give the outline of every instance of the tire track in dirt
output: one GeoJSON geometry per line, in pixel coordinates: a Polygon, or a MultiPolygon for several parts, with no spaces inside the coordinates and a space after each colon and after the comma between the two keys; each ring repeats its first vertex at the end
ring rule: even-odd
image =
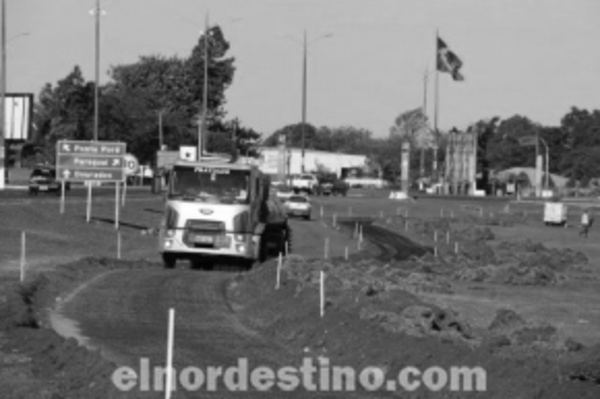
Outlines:
{"type": "MultiPolygon", "coordinates": [[[[151,368],[165,365],[168,308],[175,307],[174,366],[177,371],[190,366],[201,368],[205,373],[209,366],[226,368],[237,365],[240,358],[248,358],[248,370],[261,366],[269,366],[273,371],[282,366],[301,365],[300,359],[272,340],[243,325],[236,317],[227,300],[226,292],[227,286],[232,277],[232,273],[183,270],[132,271],[128,270],[109,274],[88,284],[85,289],[78,292],[76,299],[65,304],[63,311],[65,315],[78,321],[82,333],[90,338],[91,345],[102,348],[106,357],[120,365],[130,366],[139,373],[141,358],[148,359],[151,368]]],[[[301,390],[285,393],[275,390],[268,392],[228,392],[219,379],[216,393],[201,391],[203,397],[227,398],[240,396],[253,398],[274,397],[304,398],[308,393],[301,390]]],[[[198,397],[198,393],[186,393],[180,390],[176,397],[198,397]]],[[[309,397],[332,397],[331,394],[311,392],[309,397]]],[[[353,397],[347,394],[342,397],[353,397]]]]}

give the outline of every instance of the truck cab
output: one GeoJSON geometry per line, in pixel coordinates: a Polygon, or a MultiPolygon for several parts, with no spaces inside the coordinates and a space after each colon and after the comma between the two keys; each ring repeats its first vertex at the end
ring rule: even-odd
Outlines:
{"type": "Polygon", "coordinates": [[[159,250],[166,268],[174,268],[178,259],[190,259],[194,268],[209,269],[216,258],[240,261],[249,267],[256,261],[264,258],[268,238],[265,233],[269,219],[269,188],[268,179],[253,165],[230,163],[222,159],[212,159],[193,162],[179,160],[175,162],[170,173],[164,213],[159,232],[159,250]]]}

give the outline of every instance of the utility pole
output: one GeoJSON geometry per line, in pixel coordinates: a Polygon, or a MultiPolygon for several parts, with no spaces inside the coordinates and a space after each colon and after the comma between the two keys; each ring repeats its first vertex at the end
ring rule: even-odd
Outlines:
{"type": "Polygon", "coordinates": [[[201,160],[202,155],[206,150],[206,146],[208,142],[207,137],[207,124],[208,102],[208,64],[209,60],[208,58],[209,52],[208,53],[209,15],[207,11],[205,18],[204,45],[204,59],[203,82],[202,119],[198,131],[198,140],[197,159],[201,160]]]}
{"type": "Polygon", "coordinates": [[[2,0],[1,8],[2,6],[1,33],[1,59],[0,94],[0,190],[5,190],[6,156],[7,152],[6,148],[5,109],[6,85],[6,9],[5,0],[2,0]]]}
{"type": "MultiPolygon", "coordinates": [[[[427,67],[426,67],[424,72],[423,81],[424,86],[423,93],[423,113],[426,117],[427,113],[427,89],[429,74],[427,67]]],[[[419,178],[423,178],[425,174],[425,149],[423,145],[421,145],[420,152],[420,169],[419,178]]]]}
{"type": "Polygon", "coordinates": [[[162,151],[163,147],[163,122],[162,117],[164,110],[165,109],[161,109],[158,114],[159,134],[159,151],[162,151]]]}
{"type": "Polygon", "coordinates": [[[95,79],[94,102],[94,123],[93,140],[98,141],[99,113],[99,73],[100,51],[100,18],[101,14],[100,5],[100,0],[96,0],[95,15],[95,79]]]}
{"type": "Polygon", "coordinates": [[[305,174],[305,141],[306,119],[306,113],[307,91],[307,34],[305,29],[304,33],[303,48],[303,67],[302,90],[302,115],[301,138],[302,151],[301,154],[301,172],[305,174]]]}

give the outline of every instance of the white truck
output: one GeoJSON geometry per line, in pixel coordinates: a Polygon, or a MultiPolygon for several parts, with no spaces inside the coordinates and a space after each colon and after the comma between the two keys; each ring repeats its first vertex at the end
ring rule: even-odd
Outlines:
{"type": "Polygon", "coordinates": [[[567,207],[564,203],[556,202],[546,202],[544,206],[544,211],[543,220],[546,225],[552,225],[565,226],[567,221],[567,207]]]}
{"type": "Polygon", "coordinates": [[[291,187],[295,190],[302,191],[312,195],[316,187],[319,184],[316,176],[311,174],[302,174],[298,175],[292,176],[291,183],[291,187]]]}
{"type": "Polygon", "coordinates": [[[175,162],[169,174],[168,189],[164,213],[159,232],[159,251],[166,268],[175,268],[178,259],[189,259],[195,269],[211,269],[216,260],[229,261],[234,260],[249,269],[256,260],[264,261],[273,245],[277,251],[283,252],[290,235],[285,210],[274,196],[269,196],[269,179],[254,165],[232,163],[225,159],[217,157],[193,162],[180,160],[175,162]]]}

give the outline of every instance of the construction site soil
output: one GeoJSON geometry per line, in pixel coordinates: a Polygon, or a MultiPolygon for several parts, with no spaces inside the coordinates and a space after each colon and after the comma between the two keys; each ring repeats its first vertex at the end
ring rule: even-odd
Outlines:
{"type": "MultiPolygon", "coordinates": [[[[428,301],[421,294],[453,294],[455,283],[468,282],[523,286],[558,285],[575,276],[591,276],[585,255],[568,249],[550,249],[539,243],[495,241],[493,232],[484,225],[520,223],[527,216],[511,214],[475,220],[442,218],[426,221],[395,216],[374,221],[347,219],[327,228],[344,229],[350,240],[361,234],[374,249],[348,258],[312,259],[291,254],[282,261],[280,286],[276,286],[277,260],[271,260],[246,273],[232,274],[226,290],[231,314],[249,328],[269,340],[287,348],[292,355],[289,362],[306,357],[330,359],[331,364],[354,367],[357,371],[367,367],[379,367],[389,376],[396,375],[403,367],[412,366],[422,370],[435,366],[447,369],[453,366],[480,367],[486,371],[485,392],[443,391],[434,392],[423,387],[413,392],[359,391],[354,397],[450,398],[600,398],[600,345],[587,346],[560,334],[554,326],[529,320],[511,309],[499,309],[487,326],[474,325],[461,314],[428,301]],[[320,313],[320,272],[325,276],[325,314],[320,313]]],[[[85,283],[111,270],[158,270],[161,265],[143,261],[127,261],[103,258],[86,258],[53,269],[24,284],[4,283],[0,295],[0,378],[3,398],[80,398],[149,397],[139,394],[118,392],[110,380],[117,364],[75,340],[62,338],[50,327],[49,314],[85,283]]],[[[286,397],[281,393],[273,397],[286,397]]]]}

